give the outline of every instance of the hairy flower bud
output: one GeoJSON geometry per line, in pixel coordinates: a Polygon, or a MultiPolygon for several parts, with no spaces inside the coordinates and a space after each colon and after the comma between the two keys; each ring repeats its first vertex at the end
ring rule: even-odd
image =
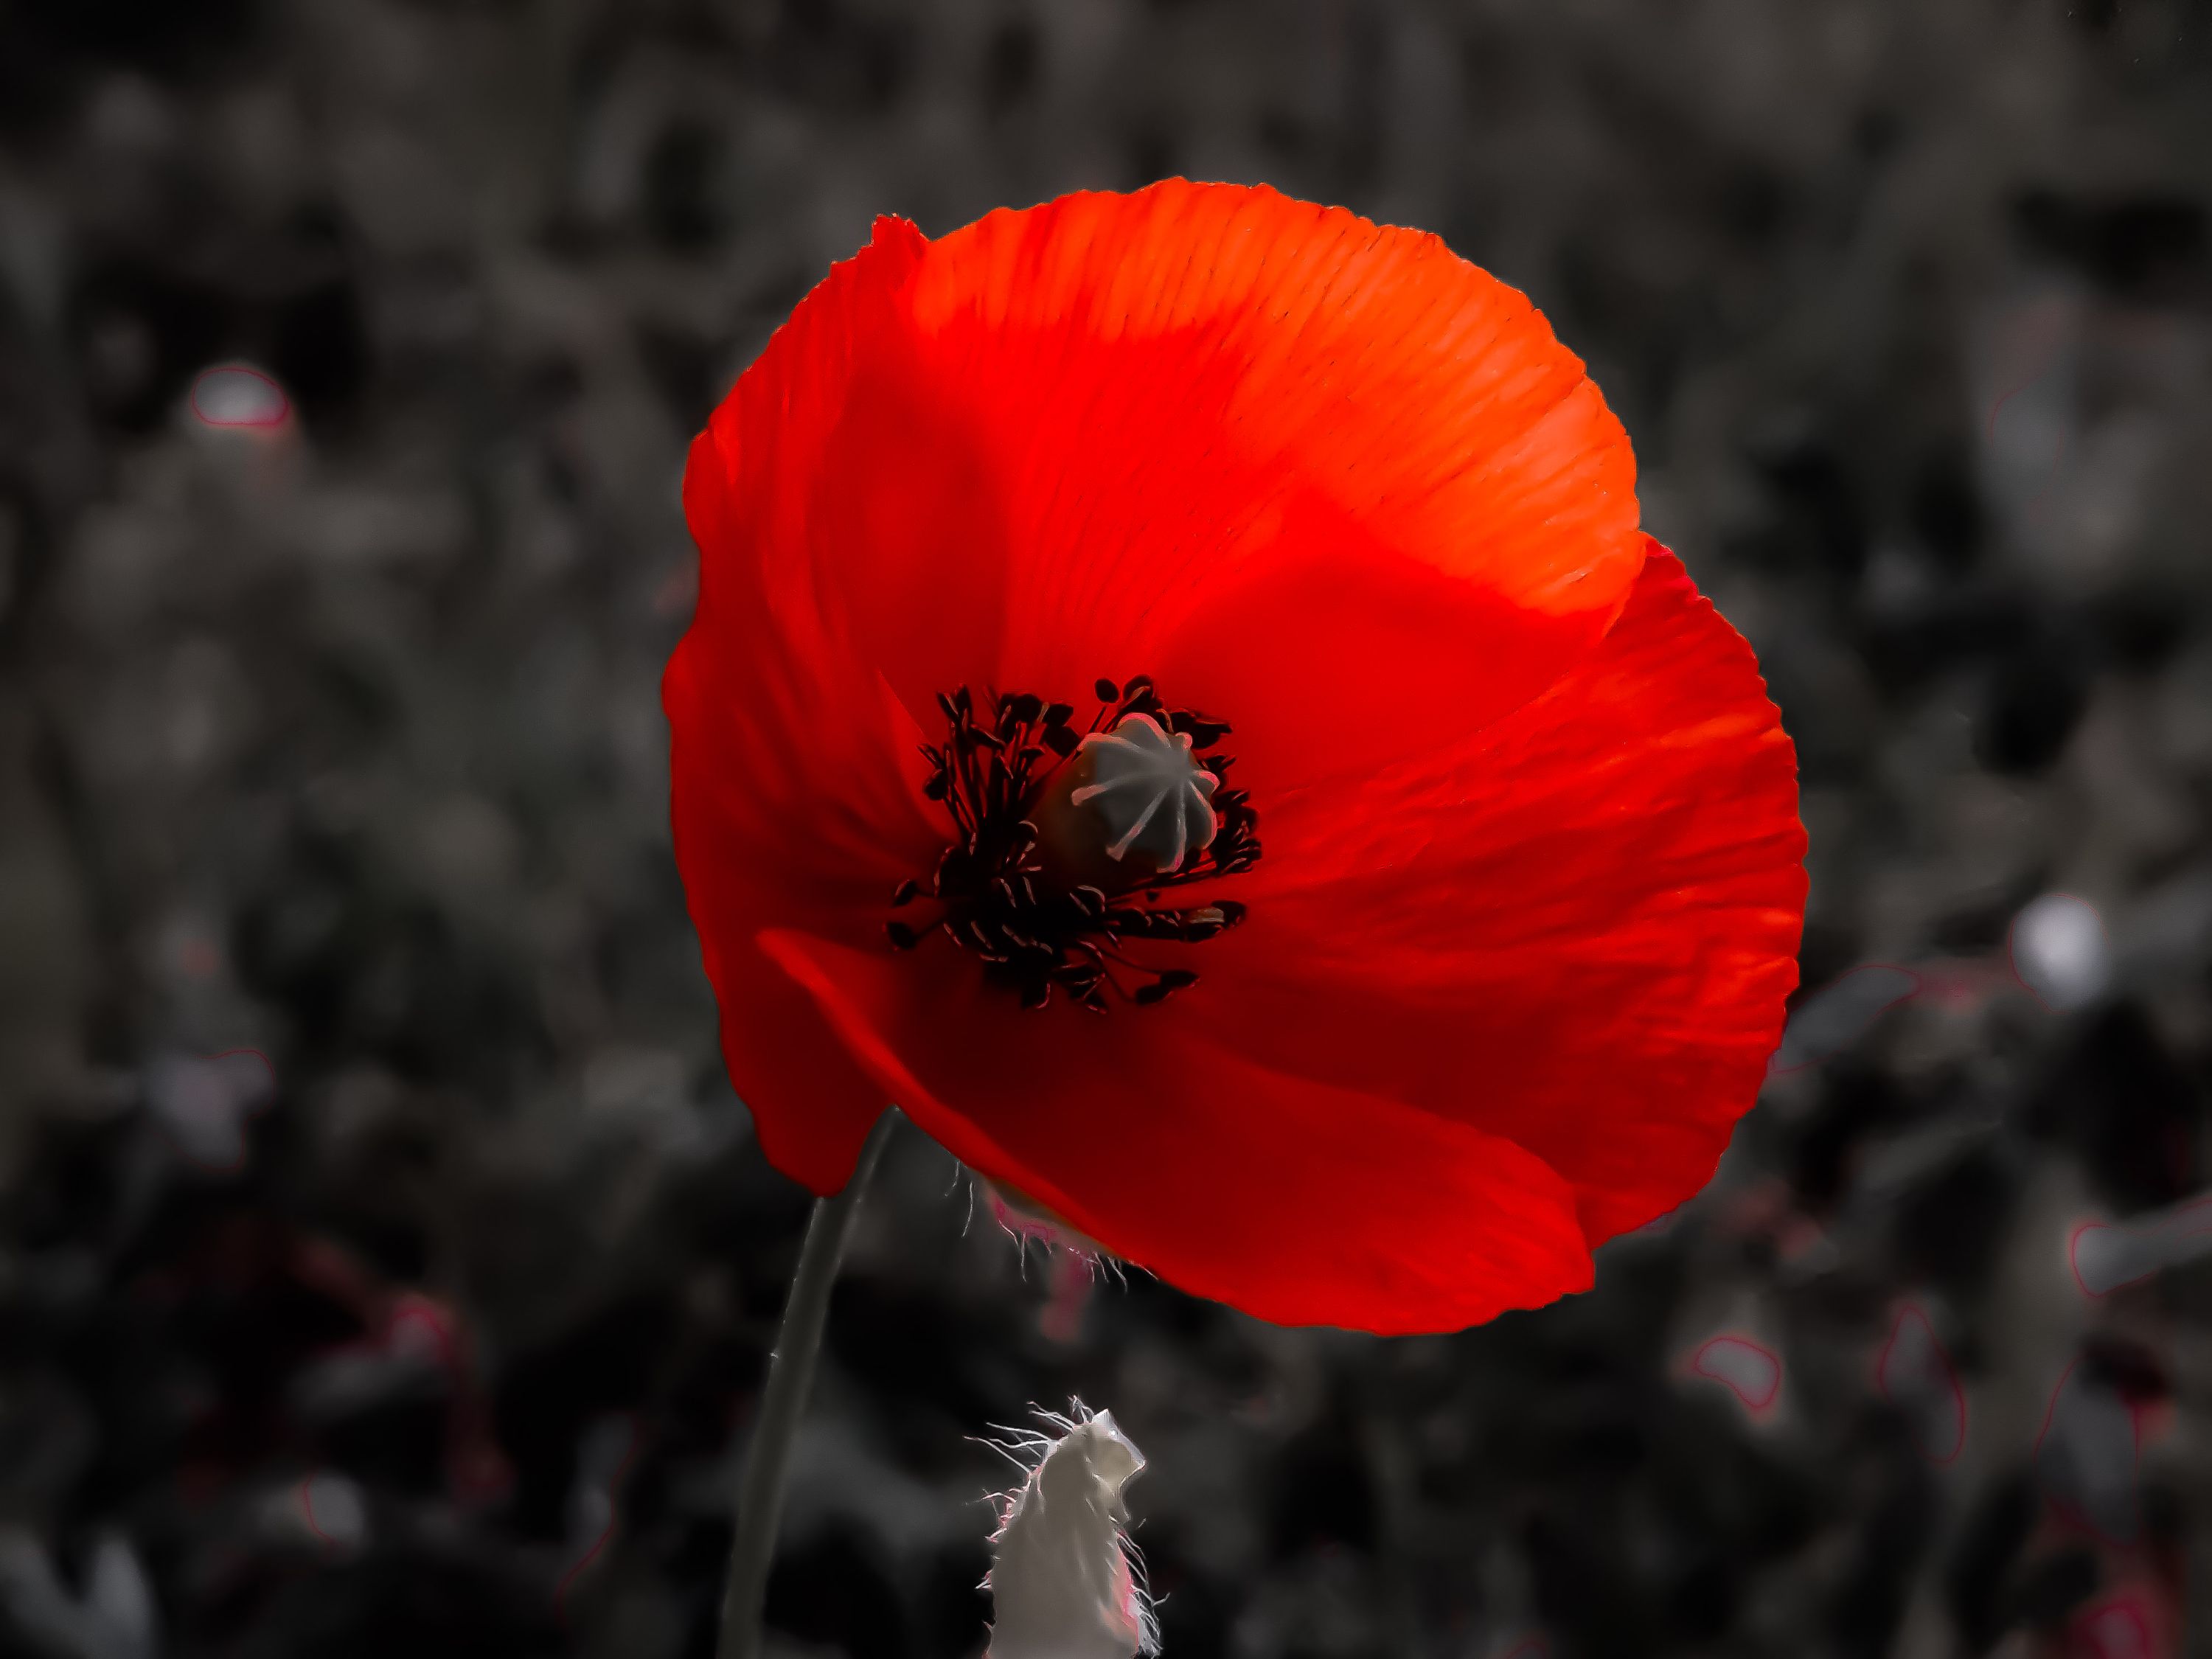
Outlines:
{"type": "Polygon", "coordinates": [[[994,1537],[994,1564],[985,1583],[993,1593],[995,1614],[987,1659],[1126,1659],[1158,1650],[1157,1635],[1125,1533],[1121,1487],[1144,1467],[1144,1456],[1105,1412],[1086,1415],[1078,1405],[1075,1417],[1045,1416],[1059,1434],[1027,1437],[1021,1449],[1041,1454],[1021,1486],[1004,1499],[1000,1530],[994,1537]]]}

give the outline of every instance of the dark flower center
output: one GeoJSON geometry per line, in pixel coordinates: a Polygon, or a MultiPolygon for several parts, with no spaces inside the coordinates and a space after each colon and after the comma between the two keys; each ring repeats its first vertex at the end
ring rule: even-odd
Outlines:
{"type": "MultiPolygon", "coordinates": [[[[898,909],[926,896],[941,907],[935,927],[982,961],[988,978],[1016,992],[1025,1007],[1045,1007],[1056,988],[1081,1006],[1104,1012],[1111,995],[1147,1006],[1197,981],[1195,972],[1132,962],[1125,949],[1133,940],[1200,944],[1244,920],[1246,907],[1230,900],[1177,906],[1174,890],[1249,869],[1261,854],[1248,794],[1225,782],[1233,757],[1212,752],[1231,729],[1227,722],[1164,703],[1148,676],[1120,686],[1102,678],[1094,688],[1101,706],[1085,730],[1074,726],[1075,706],[1027,694],[993,694],[981,708],[966,686],[938,696],[949,727],[945,743],[923,746],[933,770],[924,793],[946,810],[955,833],[928,879],[903,882],[890,902],[898,909]]],[[[928,929],[895,917],[886,926],[893,945],[913,950],[928,929]]]]}

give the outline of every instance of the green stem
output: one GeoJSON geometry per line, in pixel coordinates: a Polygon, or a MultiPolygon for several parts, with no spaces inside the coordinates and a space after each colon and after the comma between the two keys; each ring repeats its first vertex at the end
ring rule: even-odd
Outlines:
{"type": "Polygon", "coordinates": [[[796,1430],[811,1383],[836,1273],[867,1182],[901,1115],[890,1108],[872,1128],[845,1188],[815,1203],[795,1271],[751,1440],[738,1501],[734,1538],[722,1606],[716,1659],[758,1659],[762,1645],[762,1613],[796,1430]]]}

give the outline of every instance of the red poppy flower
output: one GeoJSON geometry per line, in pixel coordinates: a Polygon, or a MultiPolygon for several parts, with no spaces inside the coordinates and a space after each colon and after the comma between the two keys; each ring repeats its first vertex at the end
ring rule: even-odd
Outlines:
{"type": "Polygon", "coordinates": [[[1395,1331],[1451,1329],[1588,1286],[1594,1244],[1667,1212],[1698,1189],[1759,1087],[1791,986],[1805,886],[1792,756],[1747,647],[1638,524],[1631,447],[1591,381],[1525,298],[1423,235],[1253,189],[1175,182],[995,214],[935,242],[891,218],[799,306],[692,447],[684,507],[703,558],[698,614],[668,669],[676,849],[721,1011],[726,1060],[772,1162],[819,1193],[842,1186],[871,1122],[890,1101],[980,1174],[1175,1284],[1275,1321],[1395,1331]]]}

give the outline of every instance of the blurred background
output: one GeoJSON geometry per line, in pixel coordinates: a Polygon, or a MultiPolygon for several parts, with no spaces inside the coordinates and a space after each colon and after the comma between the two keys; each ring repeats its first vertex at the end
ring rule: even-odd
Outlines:
{"type": "Polygon", "coordinates": [[[762,1162],[714,1054],[713,1011],[668,849],[658,674],[695,592],[676,489],[684,441],[793,301],[886,210],[942,233],[998,204],[1177,173],[1257,181],[1430,229],[1537,299],[1620,410],[1640,450],[1646,519],[1757,645],[1802,758],[1814,879],[1802,994],[1769,1091],[1703,1198],[1604,1252],[1594,1293],[1457,1337],[1395,1342],[1279,1329],[1012,1243],[918,1133],[896,1144],[838,1293],[769,1612],[785,1658],[964,1659],[981,1651],[994,1456],[972,1437],[1076,1395],[1113,1411],[1152,1461],[1132,1492],[1170,1659],[2212,1654],[2212,1313],[2206,1097],[2212,1053],[2212,8],[2203,0],[0,0],[0,1653],[55,1659],[577,1655],[705,1659],[735,1473],[806,1204],[762,1162]]]}

